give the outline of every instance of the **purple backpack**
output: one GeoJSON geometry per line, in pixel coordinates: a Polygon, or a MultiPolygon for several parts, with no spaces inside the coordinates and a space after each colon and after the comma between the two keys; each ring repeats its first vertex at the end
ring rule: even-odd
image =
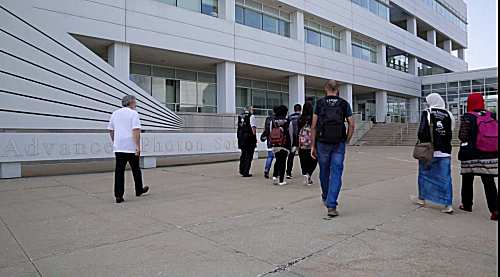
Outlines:
{"type": "Polygon", "coordinates": [[[473,113],[476,117],[476,120],[478,128],[476,143],[476,149],[482,152],[487,153],[498,153],[498,122],[492,117],[492,113],[488,112],[484,113],[475,112],[473,113]]]}

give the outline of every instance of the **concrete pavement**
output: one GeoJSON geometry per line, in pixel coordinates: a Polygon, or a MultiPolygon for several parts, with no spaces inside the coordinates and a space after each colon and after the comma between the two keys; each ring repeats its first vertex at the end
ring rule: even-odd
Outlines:
{"type": "MultiPolygon", "coordinates": [[[[410,203],[408,195],[416,193],[416,162],[410,158],[411,149],[407,147],[351,147],[349,151],[340,203],[340,217],[330,221],[324,220],[325,211],[321,203],[317,176],[313,187],[304,187],[299,177],[284,187],[273,186],[262,178],[263,160],[254,163],[255,178],[245,179],[236,176],[236,162],[151,169],[144,171],[145,182],[152,187],[151,195],[135,198],[131,174],[127,173],[127,194],[125,204],[115,204],[112,192],[113,173],[106,173],[26,178],[0,181],[0,276],[229,276],[315,276],[498,276],[497,223],[489,221],[482,185],[476,184],[474,213],[457,212],[453,215],[446,215],[433,208],[420,208],[410,203]]],[[[454,168],[455,207],[458,206],[460,184],[456,162],[454,168]]],[[[297,161],[294,175],[299,176],[297,161]]]]}

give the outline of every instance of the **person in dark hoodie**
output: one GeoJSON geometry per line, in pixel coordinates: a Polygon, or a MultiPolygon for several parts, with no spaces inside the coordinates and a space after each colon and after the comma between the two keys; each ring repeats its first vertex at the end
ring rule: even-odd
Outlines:
{"type": "Polygon", "coordinates": [[[290,124],[289,128],[291,133],[291,150],[288,157],[287,161],[287,165],[286,174],[287,179],[292,179],[293,177],[292,175],[295,156],[298,149],[299,143],[299,129],[298,125],[302,110],[302,106],[299,104],[294,105],[294,112],[289,117],[290,124]]]}
{"type": "Polygon", "coordinates": [[[498,176],[498,124],[495,114],[487,111],[485,107],[484,99],[480,93],[474,93],[469,95],[467,102],[467,111],[461,119],[459,137],[461,144],[458,158],[461,162],[462,187],[461,190],[462,203],[460,209],[468,212],[472,212],[473,200],[473,188],[475,176],[480,176],[483,183],[489,210],[491,214],[490,220],[498,221],[498,192],[494,178],[498,176]]]}
{"type": "Polygon", "coordinates": [[[286,106],[282,105],[275,108],[275,117],[265,126],[266,131],[268,135],[268,139],[276,160],[274,165],[273,178],[273,184],[282,186],[287,184],[285,180],[287,158],[291,149],[291,136],[289,127],[291,122],[287,119],[288,109],[286,106]]]}

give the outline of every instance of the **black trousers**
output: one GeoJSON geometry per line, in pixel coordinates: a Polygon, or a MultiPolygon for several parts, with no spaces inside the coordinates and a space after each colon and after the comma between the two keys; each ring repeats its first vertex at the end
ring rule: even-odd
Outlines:
{"type": "MultiPolygon", "coordinates": [[[[483,183],[487,201],[488,208],[491,213],[498,212],[498,191],[496,186],[495,181],[493,176],[481,176],[482,182],[483,183]]],[[[472,209],[473,203],[473,194],[474,174],[463,174],[462,177],[462,187],[461,191],[462,203],[465,209],[472,209]]]]}
{"type": "Polygon", "coordinates": [[[289,151],[291,152],[288,155],[286,170],[286,174],[289,176],[292,176],[294,161],[296,153],[296,152],[289,151]]]}
{"type": "Polygon", "coordinates": [[[241,149],[241,153],[239,167],[239,173],[244,176],[250,174],[250,171],[252,163],[255,150],[255,148],[253,147],[249,147],[247,148],[243,148],[241,149]]]}
{"type": "Polygon", "coordinates": [[[275,161],[276,159],[274,166],[273,177],[279,178],[279,181],[282,182],[284,181],[286,168],[287,163],[288,151],[284,150],[280,150],[280,151],[275,153],[275,161]]]}
{"type": "Polygon", "coordinates": [[[141,193],[143,189],[143,184],[142,175],[140,167],[140,157],[135,155],[135,153],[124,153],[116,152],[115,155],[116,160],[115,173],[115,177],[114,192],[116,198],[123,198],[124,192],[124,174],[126,167],[127,163],[129,163],[132,171],[135,184],[135,189],[136,193],[141,193]]]}
{"type": "Polygon", "coordinates": [[[311,150],[309,149],[300,149],[299,151],[299,155],[302,172],[302,175],[307,175],[312,176],[317,166],[317,160],[312,158],[311,155],[311,150]]]}

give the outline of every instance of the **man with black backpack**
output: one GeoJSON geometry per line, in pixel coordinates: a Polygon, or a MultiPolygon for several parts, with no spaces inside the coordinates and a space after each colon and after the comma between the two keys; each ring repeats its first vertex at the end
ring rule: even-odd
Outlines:
{"type": "Polygon", "coordinates": [[[240,161],[239,168],[239,173],[244,177],[253,177],[250,173],[251,166],[256,146],[257,146],[256,127],[256,122],[255,117],[253,114],[253,107],[249,106],[238,118],[238,126],[237,133],[238,143],[238,147],[241,151],[240,161]]]}
{"type": "Polygon", "coordinates": [[[346,146],[352,137],[355,128],[350,105],[347,101],[339,97],[339,89],[336,81],[331,80],[326,83],[325,88],[327,96],[319,100],[316,105],[311,128],[312,140],[312,146],[311,155],[318,160],[320,167],[320,179],[322,191],[322,199],[328,210],[328,217],[331,218],[338,216],[337,208],[338,204],[338,198],[342,185],[342,178],[346,146]],[[349,125],[346,129],[345,121],[349,125]]]}
{"type": "Polygon", "coordinates": [[[299,145],[299,132],[298,123],[301,115],[302,107],[299,103],[294,106],[294,113],[289,116],[290,125],[291,143],[291,150],[288,156],[287,162],[286,175],[286,179],[292,179],[293,177],[292,175],[295,156],[299,145]]]}

